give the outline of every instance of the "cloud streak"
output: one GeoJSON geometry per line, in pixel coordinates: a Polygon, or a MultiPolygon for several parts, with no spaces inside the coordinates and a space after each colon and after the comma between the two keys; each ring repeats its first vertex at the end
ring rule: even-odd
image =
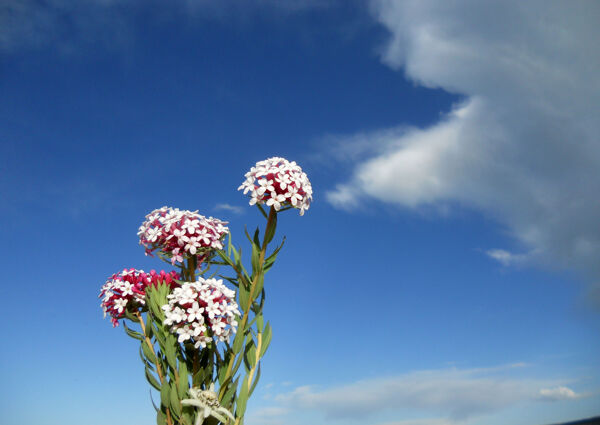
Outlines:
{"type": "Polygon", "coordinates": [[[225,203],[220,203],[216,205],[215,205],[214,209],[220,211],[222,210],[231,212],[235,214],[241,214],[244,212],[244,208],[237,206],[225,203]]]}
{"type": "MultiPolygon", "coordinates": [[[[581,397],[571,389],[553,380],[514,377],[509,371],[521,367],[519,364],[493,368],[463,369],[446,369],[417,371],[398,376],[363,380],[347,384],[325,388],[319,388],[312,386],[301,386],[288,393],[279,395],[276,399],[281,405],[282,411],[271,410],[278,414],[287,414],[297,411],[314,411],[322,413],[328,420],[347,420],[352,418],[363,421],[375,417],[379,412],[400,413],[411,410],[430,416],[434,419],[412,421],[416,423],[454,423],[467,420],[479,416],[493,413],[522,402],[551,401],[573,399],[581,397]]],[[[413,422],[407,421],[400,424],[413,422]]]]}
{"type": "Polygon", "coordinates": [[[521,257],[503,255],[497,246],[487,254],[509,265],[521,260],[579,270],[598,291],[600,278],[600,228],[597,224],[600,213],[600,138],[600,122],[595,115],[600,99],[600,83],[595,75],[600,66],[600,54],[595,44],[600,35],[600,5],[595,2],[566,3],[554,1],[508,2],[504,1],[482,2],[464,0],[455,2],[374,0],[371,4],[374,17],[391,33],[381,60],[421,86],[444,89],[466,98],[437,124],[427,128],[405,128],[401,133],[384,130],[361,137],[384,150],[365,160],[356,160],[352,178],[339,184],[326,195],[329,202],[338,208],[351,208],[373,199],[407,208],[458,204],[479,210],[501,222],[529,251],[521,257]]]}

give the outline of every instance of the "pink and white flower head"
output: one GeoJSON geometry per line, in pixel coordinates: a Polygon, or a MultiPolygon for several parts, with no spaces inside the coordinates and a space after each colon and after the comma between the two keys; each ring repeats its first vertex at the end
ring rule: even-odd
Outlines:
{"type": "Polygon", "coordinates": [[[101,288],[99,298],[103,298],[101,304],[105,318],[107,314],[111,316],[113,327],[118,326],[118,320],[124,317],[126,311],[132,312],[141,309],[145,304],[145,291],[148,286],[157,286],[162,283],[167,283],[171,288],[177,284],[175,279],[179,279],[179,275],[174,271],[167,273],[164,271],[157,273],[153,270],[149,273],[131,268],[130,270],[125,269],[120,273],[112,275],[101,288]]]}
{"type": "Polygon", "coordinates": [[[144,222],[140,227],[138,233],[141,245],[145,246],[147,255],[151,255],[153,251],[157,250],[161,251],[171,258],[171,263],[182,262],[186,258],[197,256],[199,265],[210,250],[223,249],[222,239],[230,232],[226,225],[228,223],[212,217],[205,218],[196,211],[191,211],[175,209],[166,206],[148,213],[144,222]]]}
{"type": "Polygon", "coordinates": [[[244,190],[244,194],[250,193],[250,205],[261,204],[272,206],[278,211],[285,205],[289,205],[300,210],[300,216],[308,209],[312,200],[312,188],[307,176],[295,162],[290,162],[283,158],[275,157],[259,162],[245,175],[246,179],[237,190],[244,190]]]}
{"type": "Polygon", "coordinates": [[[169,303],[161,307],[165,312],[164,324],[171,327],[171,332],[177,335],[180,343],[187,341],[193,342],[196,348],[205,347],[215,336],[220,341],[229,341],[230,336],[235,333],[237,325],[236,316],[240,314],[235,298],[235,292],[224,285],[222,280],[200,278],[195,282],[184,282],[181,286],[174,289],[168,296],[169,303]]]}

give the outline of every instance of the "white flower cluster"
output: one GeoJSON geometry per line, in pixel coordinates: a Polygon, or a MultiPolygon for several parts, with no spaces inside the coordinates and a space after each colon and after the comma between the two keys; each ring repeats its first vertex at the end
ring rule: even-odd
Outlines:
{"type": "Polygon", "coordinates": [[[224,285],[222,280],[198,278],[197,282],[184,282],[181,286],[174,289],[168,296],[169,303],[161,307],[165,312],[164,324],[171,327],[171,332],[178,334],[178,342],[193,341],[196,348],[205,347],[215,337],[222,341],[229,341],[230,336],[235,333],[237,325],[236,316],[240,314],[235,298],[235,292],[224,285]]]}
{"type": "Polygon", "coordinates": [[[223,249],[222,239],[230,230],[224,225],[228,223],[212,217],[207,218],[194,211],[181,210],[168,207],[163,207],[153,211],[146,216],[146,220],[140,227],[138,233],[140,240],[140,244],[146,246],[146,253],[150,254],[155,250],[160,250],[171,256],[173,265],[176,261],[182,262],[185,256],[203,255],[207,249],[223,249]]]}
{"type": "Polygon", "coordinates": [[[285,204],[300,209],[300,216],[308,209],[312,200],[312,188],[307,176],[295,162],[290,162],[283,158],[274,157],[259,162],[245,175],[246,179],[237,190],[244,190],[244,194],[251,193],[250,205],[261,204],[273,206],[278,212],[285,204]]]}

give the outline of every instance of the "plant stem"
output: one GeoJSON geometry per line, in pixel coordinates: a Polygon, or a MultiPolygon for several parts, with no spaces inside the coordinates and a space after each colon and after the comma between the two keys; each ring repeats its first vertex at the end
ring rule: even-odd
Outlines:
{"type": "MultiPolygon", "coordinates": [[[[275,220],[277,212],[272,205],[267,218],[267,223],[263,237],[263,242],[259,256],[258,269],[253,274],[253,279],[250,288],[248,308],[244,312],[239,326],[237,331],[245,332],[250,313],[254,300],[255,295],[254,292],[259,277],[263,272],[263,267],[268,243],[267,242],[267,230],[272,224],[273,220],[275,220]]],[[[235,360],[235,356],[231,356],[225,377],[225,381],[231,373],[235,360]]],[[[219,401],[223,398],[226,390],[226,386],[222,386],[219,392],[219,401]]],[[[258,332],[260,342],[261,329],[258,332]]],[[[259,352],[257,349],[257,355],[259,352]]],[[[236,424],[238,423],[236,419],[236,424]]]]}
{"type": "MultiPolygon", "coordinates": [[[[151,341],[149,337],[147,336],[146,331],[145,323],[141,314],[136,310],[135,315],[139,321],[146,343],[149,349],[150,349],[156,360],[155,363],[157,374],[160,380],[161,386],[165,384],[165,378],[163,375],[159,360],[157,354],[151,341]]],[[[173,421],[172,421],[169,409],[167,405],[166,413],[167,419],[167,425],[173,425],[173,421]]]]}

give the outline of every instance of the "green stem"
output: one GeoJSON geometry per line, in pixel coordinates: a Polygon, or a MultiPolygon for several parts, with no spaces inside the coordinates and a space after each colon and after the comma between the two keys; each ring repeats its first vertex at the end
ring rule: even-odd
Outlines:
{"type": "MultiPolygon", "coordinates": [[[[276,218],[277,212],[274,207],[271,207],[267,219],[267,223],[263,237],[263,240],[259,256],[258,269],[253,274],[253,278],[250,284],[250,290],[248,308],[245,310],[238,328],[238,332],[246,332],[246,327],[255,297],[259,295],[254,293],[259,276],[263,273],[263,267],[268,243],[267,240],[267,231],[273,223],[276,218]]],[[[225,376],[225,382],[231,374],[233,366],[235,362],[235,356],[231,356],[225,376]]],[[[222,386],[219,392],[219,400],[222,400],[227,386],[222,386]]]]}

